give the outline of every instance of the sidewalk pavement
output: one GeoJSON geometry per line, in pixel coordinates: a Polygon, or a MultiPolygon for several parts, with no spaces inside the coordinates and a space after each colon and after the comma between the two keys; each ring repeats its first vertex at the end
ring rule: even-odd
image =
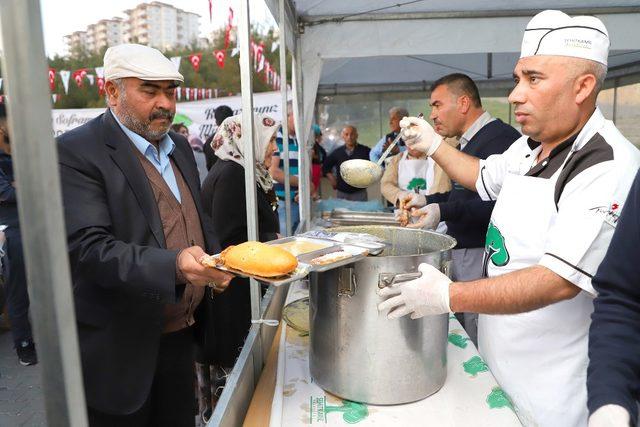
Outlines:
{"type": "Polygon", "coordinates": [[[0,329],[0,427],[39,427],[47,425],[45,414],[40,365],[30,366],[24,366],[20,365],[14,349],[10,332],[5,329],[0,329]]]}

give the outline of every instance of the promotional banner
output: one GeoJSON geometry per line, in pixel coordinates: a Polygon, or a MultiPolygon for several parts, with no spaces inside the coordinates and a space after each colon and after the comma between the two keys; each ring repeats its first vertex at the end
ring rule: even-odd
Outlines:
{"type": "MultiPolygon", "coordinates": [[[[183,123],[188,127],[190,134],[195,135],[203,141],[216,130],[214,114],[216,107],[226,105],[233,109],[235,115],[242,111],[241,96],[217,98],[191,102],[178,103],[174,123],[183,123]]],[[[104,107],[94,109],[56,109],[52,110],[54,135],[58,136],[93,119],[104,112],[104,107]]],[[[282,121],[281,92],[254,93],[253,103],[255,112],[267,115],[277,121],[282,121]]]]}

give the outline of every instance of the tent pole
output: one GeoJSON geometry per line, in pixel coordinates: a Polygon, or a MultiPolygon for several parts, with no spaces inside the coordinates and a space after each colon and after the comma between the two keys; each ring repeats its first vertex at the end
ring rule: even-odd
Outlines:
{"type": "MultiPolygon", "coordinates": [[[[530,18],[545,9],[505,9],[503,10],[472,10],[450,11],[418,12],[394,13],[362,13],[347,15],[321,15],[307,16],[300,19],[302,25],[306,27],[326,24],[331,25],[336,23],[355,22],[399,21],[418,20],[456,19],[501,18],[521,17],[530,18]]],[[[611,6],[589,7],[563,7],[562,11],[572,16],[579,15],[629,14],[640,12],[640,6],[611,6]]]]}
{"type": "Polygon", "coordinates": [[[615,78],[617,79],[614,79],[613,92],[613,103],[612,120],[614,124],[616,124],[617,116],[617,111],[618,93],[619,79],[615,78]]]}
{"type": "Polygon", "coordinates": [[[281,82],[282,108],[282,130],[283,152],[284,177],[285,195],[285,218],[286,230],[280,230],[281,235],[288,236],[291,234],[292,221],[291,212],[291,201],[290,193],[291,189],[290,182],[289,141],[288,118],[287,81],[286,58],[286,36],[285,11],[284,0],[279,0],[279,18],[278,22],[279,28],[279,54],[281,82]]]}
{"type": "Polygon", "coordinates": [[[5,74],[13,157],[19,204],[19,213],[30,299],[30,309],[42,372],[42,380],[47,422],[49,426],[86,426],[87,419],[68,258],[56,146],[53,139],[49,90],[46,79],[47,67],[41,22],[40,2],[36,0],[5,0],[1,7],[2,29],[4,57],[2,66],[5,74]]]}
{"type": "MultiPolygon", "coordinates": [[[[258,241],[257,197],[256,190],[254,141],[253,98],[250,41],[250,13],[249,0],[242,0],[238,23],[238,33],[240,52],[240,67],[242,102],[242,138],[244,150],[247,229],[247,236],[249,241],[258,241]]],[[[250,283],[251,315],[252,320],[260,320],[260,284],[255,280],[251,278],[250,283]]],[[[254,353],[254,379],[257,384],[262,368],[263,356],[261,342],[259,342],[254,353]]]]}
{"type": "Polygon", "coordinates": [[[302,57],[301,52],[301,43],[296,44],[294,59],[292,63],[293,69],[293,87],[296,98],[297,107],[294,111],[298,113],[295,121],[296,127],[296,134],[298,138],[299,148],[299,194],[300,224],[298,228],[301,232],[308,229],[310,225],[310,174],[308,145],[309,133],[305,123],[305,112],[302,69],[301,61],[302,57]]]}

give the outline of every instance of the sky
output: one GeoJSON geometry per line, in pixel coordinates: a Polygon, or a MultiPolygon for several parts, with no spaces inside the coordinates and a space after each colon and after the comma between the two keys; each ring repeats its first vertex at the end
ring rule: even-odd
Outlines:
{"type": "MultiPolygon", "coordinates": [[[[133,8],[141,3],[151,2],[151,0],[40,0],[46,52],[50,57],[56,54],[66,54],[64,36],[78,30],[85,30],[87,26],[100,20],[116,17],[125,17],[124,10],[133,8]]],[[[230,5],[234,10],[237,18],[240,7],[240,0],[213,0],[213,22],[209,20],[208,0],[159,0],[165,3],[170,4],[189,12],[200,14],[200,28],[202,36],[208,36],[213,30],[224,26],[228,16],[228,9],[230,5]]],[[[251,23],[274,24],[273,18],[262,0],[251,0],[251,23]]]]}

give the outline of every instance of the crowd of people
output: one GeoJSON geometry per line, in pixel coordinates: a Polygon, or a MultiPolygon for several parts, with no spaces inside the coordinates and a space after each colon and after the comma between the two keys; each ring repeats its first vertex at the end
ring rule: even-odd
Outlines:
{"type": "MultiPolygon", "coordinates": [[[[375,143],[360,143],[356,126],[347,123],[341,130],[341,143],[327,147],[320,126],[314,126],[314,144],[310,148],[312,196],[317,198],[323,177],[329,182],[337,198],[357,202],[368,200],[367,190],[353,187],[340,176],[340,165],[351,158],[376,161],[396,138],[401,138],[384,165],[380,189],[390,209],[410,211],[412,217],[406,227],[444,232],[456,238],[450,277],[424,263],[421,278],[380,290],[379,311],[390,319],[456,313],[496,379],[512,400],[525,425],[626,426],[636,422],[639,375],[640,298],[635,243],[639,237],[640,183],[640,153],[602,114],[595,104],[607,70],[608,32],[598,19],[545,11],[531,19],[514,72],[515,86],[509,97],[522,133],[484,110],[477,84],[466,74],[454,73],[436,80],[429,89],[430,123],[397,105],[389,110],[389,131],[375,143]],[[562,37],[590,41],[583,50],[562,42],[562,37]]],[[[217,129],[204,143],[190,134],[185,124],[174,123],[176,87],[184,80],[171,61],[155,49],[131,43],[109,48],[103,60],[108,109],[99,117],[59,137],[57,141],[80,352],[90,426],[193,426],[196,394],[201,418],[206,421],[252,325],[248,280],[202,265],[199,258],[247,241],[245,173],[246,158],[241,117],[224,105],[215,110],[217,129]]],[[[295,232],[299,219],[299,155],[304,146],[297,140],[291,107],[282,125],[269,116],[254,114],[253,144],[259,240],[265,242],[295,232]],[[285,222],[285,165],[289,168],[290,230],[285,222]]],[[[28,299],[6,115],[0,104],[0,223],[6,225],[6,255],[2,262],[8,311],[16,353],[23,366],[38,363],[28,316],[28,299]]]]}

